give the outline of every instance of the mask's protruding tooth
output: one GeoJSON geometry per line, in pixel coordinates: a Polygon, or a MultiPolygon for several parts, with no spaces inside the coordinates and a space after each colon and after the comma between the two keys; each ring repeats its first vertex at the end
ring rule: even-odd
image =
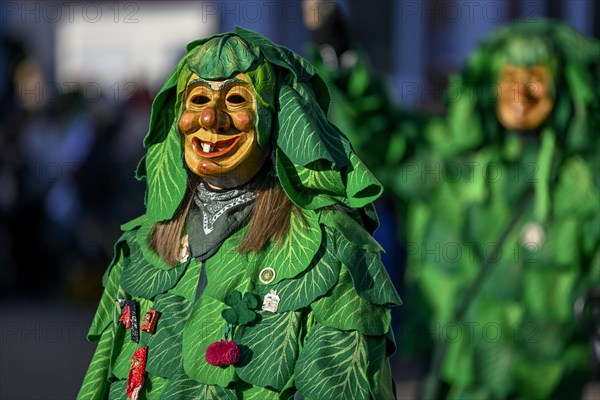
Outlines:
{"type": "Polygon", "coordinates": [[[207,153],[210,152],[211,148],[211,145],[209,143],[203,142],[202,145],[202,150],[207,153]]]}

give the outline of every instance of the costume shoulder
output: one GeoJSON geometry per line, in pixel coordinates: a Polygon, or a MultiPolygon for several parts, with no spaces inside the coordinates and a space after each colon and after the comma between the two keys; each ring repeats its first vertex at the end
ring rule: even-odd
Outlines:
{"type": "MultiPolygon", "coordinates": [[[[296,388],[308,398],[315,399],[329,398],[380,399],[394,399],[393,386],[387,358],[393,351],[394,347],[390,326],[390,306],[400,304],[400,299],[389,278],[380,258],[381,248],[363,226],[348,213],[334,210],[312,212],[303,210],[297,221],[299,227],[290,227],[290,235],[299,235],[294,241],[297,255],[306,254],[309,262],[301,266],[300,271],[266,285],[257,284],[257,293],[261,296],[275,292],[280,299],[277,314],[265,318],[274,322],[259,335],[253,334],[256,339],[271,337],[268,333],[285,331],[292,319],[302,317],[299,341],[302,345],[291,371],[296,388]]],[[[249,340],[243,344],[254,347],[249,340]]]]}
{"type": "MultiPolygon", "coordinates": [[[[352,297],[352,301],[361,302],[366,307],[381,307],[382,310],[402,303],[381,261],[380,253],[382,249],[362,225],[348,213],[334,210],[313,212],[305,210],[292,217],[292,222],[287,239],[289,246],[283,245],[278,247],[287,251],[275,258],[267,252],[262,264],[276,265],[277,272],[275,281],[265,285],[257,284],[258,295],[263,295],[274,289],[280,296],[279,310],[297,310],[310,305],[313,310],[318,309],[327,302],[339,301],[346,302],[352,297]],[[349,296],[340,300],[340,295],[349,296]]],[[[372,330],[367,328],[367,334],[385,334],[386,329],[372,330]]],[[[350,329],[349,320],[344,324],[340,321],[335,323],[350,329]]],[[[348,311],[357,304],[347,304],[348,311]]],[[[354,325],[352,329],[359,329],[359,325],[354,325]]],[[[338,318],[331,316],[332,321],[338,318]]],[[[346,319],[340,316],[340,320],[346,319]]]]}

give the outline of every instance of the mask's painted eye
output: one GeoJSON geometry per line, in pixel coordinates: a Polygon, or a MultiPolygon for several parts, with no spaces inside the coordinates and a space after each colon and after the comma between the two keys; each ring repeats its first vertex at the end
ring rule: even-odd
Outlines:
{"type": "Polygon", "coordinates": [[[195,104],[202,105],[207,103],[211,100],[206,96],[202,95],[197,95],[199,96],[194,96],[191,100],[192,103],[195,104]]]}
{"type": "Polygon", "coordinates": [[[242,96],[238,94],[234,94],[227,97],[227,101],[230,103],[237,105],[242,104],[246,102],[246,99],[242,96]]]}

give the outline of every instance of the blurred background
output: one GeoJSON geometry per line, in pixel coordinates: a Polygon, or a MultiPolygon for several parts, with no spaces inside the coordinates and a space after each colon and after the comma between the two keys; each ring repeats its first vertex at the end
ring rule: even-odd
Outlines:
{"type": "MultiPolygon", "coordinates": [[[[142,140],[147,128],[152,99],[191,40],[242,26],[256,31],[304,55],[312,36],[303,24],[301,0],[264,1],[89,1],[1,1],[0,11],[0,399],[74,399],[96,344],[86,343],[85,336],[101,292],[101,277],[112,256],[112,247],[119,234],[119,225],[143,213],[144,185],[133,178],[133,171],[143,153],[142,140]]],[[[350,36],[366,49],[375,70],[385,76],[396,102],[404,108],[442,113],[443,91],[449,75],[460,68],[479,40],[499,26],[518,19],[545,16],[564,21],[585,35],[600,38],[600,4],[593,0],[348,0],[336,2],[348,21],[350,36]]]]}

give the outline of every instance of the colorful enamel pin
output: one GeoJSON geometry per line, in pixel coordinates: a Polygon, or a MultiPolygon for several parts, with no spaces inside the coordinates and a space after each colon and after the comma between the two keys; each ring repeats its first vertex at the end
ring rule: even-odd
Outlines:
{"type": "Polygon", "coordinates": [[[142,321],[141,326],[141,330],[146,332],[150,334],[154,333],[156,328],[157,322],[159,315],[158,311],[151,309],[145,315],[142,321]]]}
{"type": "Polygon", "coordinates": [[[124,299],[114,299],[119,303],[121,310],[121,315],[119,321],[124,323],[126,329],[130,329],[131,336],[131,340],[136,343],[140,342],[139,341],[139,336],[138,313],[138,306],[136,301],[124,299]]]}
{"type": "Polygon", "coordinates": [[[136,350],[133,355],[130,361],[131,365],[127,381],[127,395],[131,400],[138,400],[139,393],[144,384],[146,372],[147,347],[143,347],[136,350]]]}
{"type": "Polygon", "coordinates": [[[280,298],[277,294],[277,290],[270,290],[270,292],[266,294],[263,300],[262,310],[274,313],[277,312],[279,301],[280,303],[280,298]]]}

